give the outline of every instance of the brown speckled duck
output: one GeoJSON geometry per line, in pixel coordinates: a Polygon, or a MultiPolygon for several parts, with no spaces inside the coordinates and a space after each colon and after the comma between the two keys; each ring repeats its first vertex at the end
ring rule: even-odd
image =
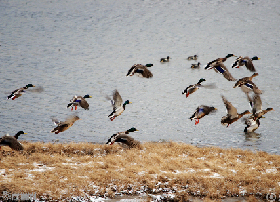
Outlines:
{"type": "Polygon", "coordinates": [[[251,104],[252,104],[252,100],[250,98],[249,93],[253,91],[256,94],[262,94],[262,92],[256,85],[252,80],[252,78],[256,77],[257,75],[258,77],[258,73],[254,73],[252,76],[248,77],[244,77],[238,80],[233,87],[233,88],[240,87],[242,91],[246,94],[248,99],[249,99],[250,103],[251,104]]]}
{"type": "Polygon", "coordinates": [[[52,120],[55,124],[56,125],[58,126],[56,127],[52,130],[50,132],[57,134],[61,132],[63,132],[70,128],[75,122],[76,121],[80,119],[78,116],[74,115],[70,116],[64,121],[63,122],[59,121],[58,120],[53,118],[52,120]]]}
{"type": "Polygon", "coordinates": [[[222,58],[218,58],[208,63],[207,64],[205,67],[205,69],[210,69],[208,68],[212,69],[209,67],[213,66],[212,67],[218,63],[223,63],[224,62],[229,58],[235,56],[234,54],[228,54],[226,57],[222,58]]]}
{"type": "Polygon", "coordinates": [[[236,80],[231,74],[223,63],[224,62],[218,61],[215,62],[210,65],[208,65],[204,68],[208,70],[214,68],[214,70],[217,72],[215,73],[219,73],[223,75],[225,79],[226,78],[229,81],[234,81],[236,80]]]}
{"type": "Polygon", "coordinates": [[[222,116],[221,122],[223,125],[227,125],[227,127],[231,124],[236,121],[242,117],[247,114],[252,114],[248,111],[250,110],[247,110],[242,113],[241,114],[237,113],[237,110],[223,95],[222,98],[227,110],[227,115],[223,117],[222,116]]]}

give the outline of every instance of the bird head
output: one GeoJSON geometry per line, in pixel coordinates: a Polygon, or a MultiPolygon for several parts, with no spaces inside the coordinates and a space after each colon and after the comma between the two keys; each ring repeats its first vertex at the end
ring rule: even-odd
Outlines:
{"type": "Polygon", "coordinates": [[[139,131],[135,128],[133,127],[128,130],[126,131],[129,132],[139,131]]]}
{"type": "Polygon", "coordinates": [[[27,88],[31,87],[35,87],[35,86],[31,84],[27,84],[26,86],[27,88]]]}
{"type": "Polygon", "coordinates": [[[130,100],[126,100],[124,103],[124,105],[128,104],[132,104],[133,103],[128,101],[130,100]]]}
{"type": "Polygon", "coordinates": [[[93,97],[88,94],[83,97],[84,98],[91,98],[93,97]]]}
{"type": "Polygon", "coordinates": [[[229,54],[225,57],[228,58],[233,56],[237,57],[233,54],[229,54]]]}
{"type": "Polygon", "coordinates": [[[260,58],[256,56],[255,55],[254,57],[250,59],[254,60],[260,60],[260,58]]]}

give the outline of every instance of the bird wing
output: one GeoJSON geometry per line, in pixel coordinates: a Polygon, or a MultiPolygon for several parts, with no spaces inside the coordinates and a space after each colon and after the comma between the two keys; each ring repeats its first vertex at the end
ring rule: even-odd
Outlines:
{"type": "Polygon", "coordinates": [[[188,93],[191,94],[197,90],[198,88],[198,87],[195,83],[194,85],[189,85],[184,91],[184,93],[190,92],[188,93]]]}
{"type": "Polygon", "coordinates": [[[89,105],[85,98],[82,97],[80,101],[80,106],[85,109],[89,109],[89,105]]]}
{"type": "Polygon", "coordinates": [[[219,61],[219,57],[218,59],[216,59],[210,62],[209,61],[205,67],[205,69],[210,69],[216,65],[219,61]]]}
{"type": "Polygon", "coordinates": [[[229,81],[234,81],[236,80],[231,74],[226,67],[222,62],[219,62],[215,64],[214,67],[216,71],[217,72],[223,74],[224,77],[229,81]]]}
{"type": "Polygon", "coordinates": [[[61,126],[63,124],[71,124],[72,125],[75,121],[79,119],[79,117],[75,115],[70,115],[72,116],[67,117],[65,121],[62,123],[61,122],[61,126]]]}
{"type": "Polygon", "coordinates": [[[1,140],[0,145],[4,146],[8,146],[14,150],[23,150],[23,147],[14,137],[10,136],[4,136],[1,140]]]}
{"type": "Polygon", "coordinates": [[[149,69],[145,66],[141,65],[140,64],[136,71],[137,73],[141,73],[143,77],[148,78],[154,77],[153,76],[153,75],[149,69]]]}
{"type": "Polygon", "coordinates": [[[114,110],[122,106],[123,102],[123,101],[118,91],[116,89],[113,93],[113,103],[112,101],[113,108],[114,110]]]}
{"type": "Polygon", "coordinates": [[[52,123],[53,121],[55,125],[59,125],[60,123],[61,122],[57,120],[59,119],[53,118],[52,119],[52,123]]]}
{"type": "Polygon", "coordinates": [[[136,68],[136,65],[133,65],[128,71],[127,75],[125,76],[130,76],[128,75],[133,74],[136,68]]]}
{"type": "Polygon", "coordinates": [[[31,89],[28,89],[28,91],[38,93],[40,93],[44,91],[44,88],[41,86],[36,87],[31,89]]]}
{"type": "Polygon", "coordinates": [[[253,106],[252,113],[255,114],[262,111],[262,102],[259,94],[255,94],[253,98],[253,106]]]}
{"type": "Polygon", "coordinates": [[[222,98],[228,112],[228,115],[232,118],[234,118],[238,116],[237,114],[237,110],[223,95],[222,98]]]}
{"type": "Polygon", "coordinates": [[[239,64],[242,59],[242,57],[240,56],[233,62],[232,67],[233,68],[237,68],[235,67],[239,66],[239,64]]]}
{"type": "Polygon", "coordinates": [[[207,115],[211,112],[214,111],[215,108],[204,105],[201,105],[200,108],[203,108],[204,113],[207,115]]]}
{"type": "Polygon", "coordinates": [[[254,91],[255,94],[262,94],[262,92],[255,84],[255,83],[250,80],[247,80],[241,83],[240,84],[242,88],[241,88],[244,92],[248,92],[248,90],[250,91],[254,91]]]}
{"type": "Polygon", "coordinates": [[[243,58],[246,68],[252,72],[256,72],[256,70],[252,62],[251,58],[250,58],[247,56],[246,56],[243,58]]]}

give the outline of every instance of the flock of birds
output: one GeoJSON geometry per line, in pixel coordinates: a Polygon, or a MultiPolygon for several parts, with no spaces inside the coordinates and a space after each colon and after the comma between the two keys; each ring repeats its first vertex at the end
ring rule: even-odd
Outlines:
{"type": "MultiPolygon", "coordinates": [[[[269,111],[273,110],[273,108],[262,109],[262,102],[260,97],[261,91],[252,80],[254,77],[258,76],[258,73],[253,73],[253,75],[249,77],[245,77],[238,80],[233,77],[224,64],[224,63],[228,58],[237,56],[230,54],[223,58],[218,58],[208,63],[204,68],[206,70],[213,69],[218,73],[222,74],[227,81],[237,81],[233,87],[233,88],[240,87],[242,91],[246,94],[249,103],[253,112],[247,110],[241,113],[238,113],[236,108],[222,95],[222,99],[227,110],[227,115],[221,118],[221,124],[228,126],[247,114],[252,114],[243,119],[246,126],[244,130],[245,133],[254,132],[260,125],[260,119],[269,111]],[[253,92],[253,96],[249,96],[251,92],[253,92]]],[[[125,145],[130,148],[139,147],[140,142],[127,135],[138,130],[134,127],[124,132],[119,132],[111,136],[106,143],[111,145],[117,142],[123,143],[125,145]]],[[[111,100],[113,111],[108,116],[112,121],[123,113],[127,104],[132,104],[128,99],[124,102],[118,90],[114,90],[112,100],[108,95],[106,99],[111,100]]],[[[154,74],[147,68],[153,66],[153,64],[148,64],[144,65],[140,64],[134,64],[128,71],[127,76],[131,76],[136,75],[145,78],[152,78],[154,74]]],[[[15,136],[9,136],[8,134],[0,138],[0,146],[8,146],[15,150],[24,150],[23,146],[17,140],[20,134],[27,134],[20,130],[15,136]]],[[[57,125],[50,132],[57,134],[70,128],[79,118],[77,115],[69,116],[65,121],[58,121],[56,118],[51,120],[57,125]]],[[[207,115],[216,111],[217,109],[212,106],[201,105],[197,107],[194,113],[190,118],[191,120],[195,120],[195,125],[198,125],[200,119],[207,115]]],[[[238,68],[241,66],[245,66],[250,72],[257,72],[252,61],[261,59],[256,56],[252,58],[239,56],[232,65],[232,68],[238,68]]],[[[86,99],[91,97],[90,95],[80,96],[74,96],[70,101],[66,107],[77,110],[77,106],[87,110],[89,109],[89,105],[86,99]]],[[[194,93],[201,87],[207,87],[201,84],[206,79],[202,78],[196,84],[190,85],[182,92],[188,98],[190,94],[194,93]]],[[[15,90],[6,98],[14,100],[19,97],[30,88],[35,86],[31,84],[28,84],[21,88],[15,90]]],[[[187,57],[187,60],[197,60],[199,56],[196,55],[187,57]]],[[[167,58],[161,58],[160,62],[164,63],[169,61],[171,59],[168,55],[167,58]]],[[[200,61],[196,64],[192,64],[191,68],[195,69],[200,68],[200,61]]],[[[42,93],[42,89],[36,91],[42,93]]]]}

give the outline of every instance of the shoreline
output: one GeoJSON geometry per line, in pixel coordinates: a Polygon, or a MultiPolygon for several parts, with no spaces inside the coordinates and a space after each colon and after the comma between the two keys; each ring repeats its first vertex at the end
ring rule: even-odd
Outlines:
{"type": "Polygon", "coordinates": [[[211,200],[224,199],[230,197],[249,197],[249,199],[265,199],[273,193],[279,200],[280,188],[280,156],[260,151],[253,152],[249,150],[233,149],[223,149],[216,147],[199,147],[184,143],[170,142],[144,142],[141,149],[126,149],[118,144],[110,145],[87,143],[69,143],[65,144],[57,143],[23,142],[25,150],[21,151],[13,151],[7,147],[2,147],[0,154],[1,165],[0,170],[0,194],[4,191],[11,193],[29,193],[36,192],[38,198],[45,200],[68,200],[72,197],[96,198],[101,197],[113,199],[117,196],[134,195],[146,195],[150,200],[153,195],[168,194],[175,201],[185,201],[191,198],[205,198],[211,200]]]}

